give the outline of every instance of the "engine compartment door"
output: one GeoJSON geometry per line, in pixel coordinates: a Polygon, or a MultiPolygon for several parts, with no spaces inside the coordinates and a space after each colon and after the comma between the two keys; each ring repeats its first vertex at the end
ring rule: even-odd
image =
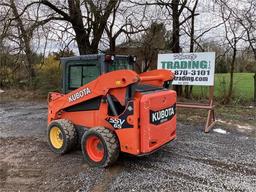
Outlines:
{"type": "Polygon", "coordinates": [[[163,90],[165,91],[160,91],[153,93],[148,94],[144,94],[141,98],[140,107],[140,120],[141,142],[141,153],[149,153],[154,150],[158,148],[172,140],[176,137],[176,92],[171,90],[163,90]]]}

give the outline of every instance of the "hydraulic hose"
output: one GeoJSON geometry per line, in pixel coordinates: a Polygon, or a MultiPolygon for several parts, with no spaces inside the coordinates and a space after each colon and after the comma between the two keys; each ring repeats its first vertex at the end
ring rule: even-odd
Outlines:
{"type": "Polygon", "coordinates": [[[114,115],[114,116],[118,116],[118,114],[113,101],[110,95],[108,94],[105,96],[107,97],[107,101],[111,110],[114,115]]]}

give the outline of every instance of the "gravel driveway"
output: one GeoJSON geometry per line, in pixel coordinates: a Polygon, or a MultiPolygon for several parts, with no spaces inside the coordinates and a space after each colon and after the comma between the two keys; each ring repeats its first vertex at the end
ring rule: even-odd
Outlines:
{"type": "Polygon", "coordinates": [[[215,127],[227,131],[220,133],[212,131],[206,135],[202,130],[202,125],[194,125],[177,123],[177,140],[171,143],[152,155],[141,157],[131,157],[122,155],[114,166],[108,169],[90,168],[83,162],[81,152],[78,150],[63,156],[53,154],[48,148],[45,137],[47,108],[45,103],[37,102],[12,102],[10,103],[0,103],[0,191],[118,191],[234,191],[256,191],[256,141],[255,134],[250,135],[246,131],[240,132],[232,129],[228,129],[217,124],[215,127]]]}

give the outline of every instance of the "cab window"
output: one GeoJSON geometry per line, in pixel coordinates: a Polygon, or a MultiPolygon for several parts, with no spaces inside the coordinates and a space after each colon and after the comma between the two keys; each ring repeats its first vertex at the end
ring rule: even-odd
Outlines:
{"type": "Polygon", "coordinates": [[[108,69],[109,73],[111,71],[121,70],[126,69],[133,70],[133,65],[130,65],[128,59],[118,59],[114,60],[111,64],[108,65],[108,69]]]}
{"type": "Polygon", "coordinates": [[[71,89],[75,89],[81,86],[82,72],[81,74],[82,68],[82,66],[70,66],[70,72],[69,87],[71,89]]]}
{"type": "Polygon", "coordinates": [[[70,90],[73,90],[78,88],[94,80],[100,75],[100,71],[96,63],[91,62],[93,63],[88,63],[80,65],[78,64],[69,66],[69,86],[68,86],[70,90]]]}

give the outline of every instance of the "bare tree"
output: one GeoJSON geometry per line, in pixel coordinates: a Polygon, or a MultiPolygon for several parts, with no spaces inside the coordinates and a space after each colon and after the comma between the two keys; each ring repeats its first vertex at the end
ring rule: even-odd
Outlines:
{"type": "Polygon", "coordinates": [[[256,4],[254,0],[247,0],[247,6],[245,6],[245,9],[240,12],[240,15],[238,12],[237,17],[238,21],[242,26],[245,31],[246,35],[245,41],[248,42],[249,46],[253,53],[254,57],[254,64],[252,68],[251,69],[254,73],[254,103],[256,106],[256,4]]]}
{"type": "Polygon", "coordinates": [[[145,31],[145,27],[142,25],[142,21],[144,17],[145,13],[144,10],[139,21],[134,13],[133,7],[126,6],[122,5],[128,3],[127,1],[119,1],[116,5],[111,16],[111,17],[107,23],[105,30],[108,37],[109,43],[109,50],[111,53],[115,53],[116,43],[118,37],[123,34],[129,37],[132,35],[145,31]]]}
{"type": "MultiPolygon", "coordinates": [[[[162,9],[166,9],[169,15],[172,19],[172,33],[170,47],[173,53],[178,53],[181,51],[180,42],[180,36],[181,26],[188,20],[197,15],[199,15],[197,13],[186,15],[182,15],[183,11],[186,9],[192,10],[186,5],[188,4],[188,0],[172,0],[166,1],[162,0],[158,0],[147,2],[149,1],[143,2],[138,2],[130,0],[132,2],[139,5],[145,5],[149,6],[156,5],[162,8],[162,9]]],[[[178,85],[174,87],[177,92],[177,95],[182,95],[182,86],[178,85]]]]}
{"type": "Polygon", "coordinates": [[[256,4],[254,0],[247,0],[247,5],[244,9],[239,12],[236,13],[236,18],[243,28],[245,30],[246,36],[244,40],[247,42],[248,42],[249,46],[251,49],[253,53],[255,61],[256,61],[256,4]]]}
{"type": "Polygon", "coordinates": [[[157,55],[159,51],[159,50],[163,50],[165,48],[166,44],[166,31],[165,27],[163,23],[159,23],[153,22],[145,34],[143,34],[140,41],[142,45],[140,49],[140,52],[143,58],[143,67],[141,70],[141,72],[145,72],[146,71],[150,68],[156,68],[156,65],[157,55]]]}
{"type": "MultiPolygon", "coordinates": [[[[6,0],[0,4],[1,7],[4,7],[9,10],[11,14],[10,14],[8,18],[9,24],[9,28],[10,30],[10,27],[12,32],[7,36],[6,37],[9,41],[13,42],[18,45],[17,49],[19,53],[25,53],[25,61],[24,63],[28,73],[29,86],[33,87],[34,80],[36,76],[35,72],[34,65],[35,64],[33,59],[34,51],[33,53],[32,42],[34,33],[37,28],[47,23],[53,19],[53,17],[48,17],[39,20],[40,15],[39,14],[37,10],[33,15],[32,12],[27,11],[25,15],[24,11],[19,13],[20,7],[24,1],[6,0]]],[[[38,10],[39,7],[33,7],[37,9],[38,10]]]]}
{"type": "Polygon", "coordinates": [[[244,35],[244,31],[241,31],[241,26],[235,16],[234,9],[233,9],[228,5],[226,1],[222,1],[221,0],[220,5],[221,16],[224,23],[225,35],[225,39],[228,43],[229,48],[227,49],[231,50],[231,55],[230,68],[229,73],[230,71],[230,76],[228,92],[226,96],[224,101],[225,103],[229,103],[231,99],[232,93],[233,95],[234,73],[235,65],[237,57],[238,49],[238,45],[239,41],[241,41],[244,35]]]}
{"type": "Polygon", "coordinates": [[[77,43],[80,54],[97,53],[99,44],[100,41],[110,15],[117,4],[118,0],[99,1],[87,0],[82,1],[78,0],[71,0],[59,2],[55,1],[56,2],[45,0],[38,1],[34,1],[26,6],[28,7],[34,4],[38,4],[43,5],[47,7],[51,13],[55,14],[54,20],[61,20],[70,23],[75,34],[75,38],[77,43]]]}
{"type": "MultiPolygon", "coordinates": [[[[190,31],[186,34],[189,34],[190,42],[190,46],[189,44],[190,48],[189,51],[192,52],[194,52],[195,38],[195,19],[197,18],[195,18],[198,14],[197,15],[196,11],[198,4],[198,0],[196,0],[193,2],[194,4],[191,9],[188,5],[187,9],[189,12],[191,16],[191,19],[186,22],[189,22],[190,23],[189,30],[190,31]]],[[[185,86],[185,96],[186,98],[190,98],[192,94],[192,92],[193,86],[192,85],[190,86],[185,86]]]]}
{"type": "Polygon", "coordinates": [[[33,31],[32,27],[28,29],[27,30],[18,12],[18,10],[14,1],[15,0],[10,0],[10,7],[12,10],[13,14],[15,18],[16,24],[17,27],[20,32],[21,44],[21,46],[24,46],[24,50],[26,54],[27,64],[27,68],[29,75],[29,79],[30,83],[32,83],[34,78],[35,78],[35,71],[33,65],[33,56],[32,58],[33,52],[31,48],[31,39],[33,31]]]}

